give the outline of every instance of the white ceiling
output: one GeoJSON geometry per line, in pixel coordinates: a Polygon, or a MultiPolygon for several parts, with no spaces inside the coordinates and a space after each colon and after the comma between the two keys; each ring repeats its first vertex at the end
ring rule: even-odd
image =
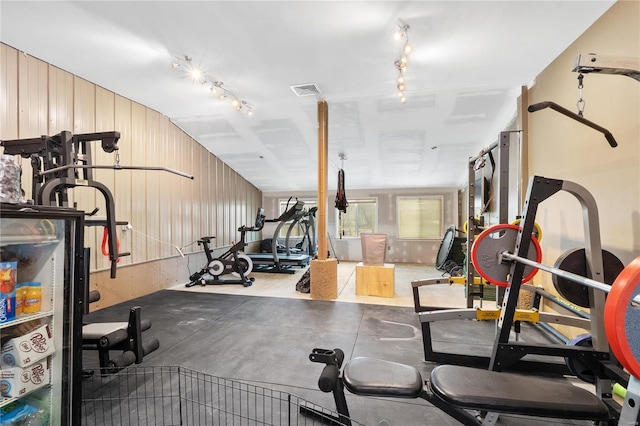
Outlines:
{"type": "MultiPolygon", "coordinates": [[[[329,188],[336,188],[338,167],[344,166],[346,189],[456,187],[465,182],[467,159],[492,142],[515,115],[516,98],[522,85],[528,85],[551,62],[612,5],[613,1],[134,1],[1,1],[0,6],[0,41],[162,113],[262,191],[294,192],[317,189],[317,97],[297,97],[289,86],[315,82],[329,106],[329,159],[335,166],[329,166],[329,188]],[[209,86],[195,83],[171,65],[175,58],[186,56],[253,106],[253,116],[239,112],[210,93],[209,86]],[[400,19],[409,25],[409,39],[414,49],[406,73],[407,103],[401,104],[396,94],[397,71],[394,65],[401,47],[393,38],[400,19]]],[[[164,166],[172,167],[170,157],[164,166]]]]}

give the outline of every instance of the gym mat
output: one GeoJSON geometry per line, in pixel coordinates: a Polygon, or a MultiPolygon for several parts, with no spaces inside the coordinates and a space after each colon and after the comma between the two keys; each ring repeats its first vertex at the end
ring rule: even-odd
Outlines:
{"type": "MultiPolygon", "coordinates": [[[[182,366],[214,376],[232,378],[288,392],[333,409],[333,397],[318,390],[317,383],[322,367],[308,360],[312,348],[342,348],[347,358],[357,356],[373,356],[416,366],[426,378],[434,364],[424,361],[419,319],[413,308],[355,303],[202,293],[163,290],[85,315],[85,322],[126,320],[130,306],[142,306],[142,318],[151,320],[152,328],[142,334],[144,338],[155,337],[161,342],[159,349],[144,358],[143,366],[182,366]]],[[[377,425],[383,419],[393,425],[455,425],[456,421],[424,401],[361,397],[347,394],[351,417],[366,424],[377,425]]],[[[482,340],[482,333],[470,329],[460,334],[464,326],[438,323],[437,340],[455,342],[473,352],[482,340]]],[[[527,418],[503,415],[499,424],[516,426],[557,424],[570,425],[586,425],[590,422],[527,418]]],[[[96,368],[97,352],[84,351],[84,368],[96,368]]],[[[484,342],[488,347],[492,338],[489,334],[484,342]]]]}

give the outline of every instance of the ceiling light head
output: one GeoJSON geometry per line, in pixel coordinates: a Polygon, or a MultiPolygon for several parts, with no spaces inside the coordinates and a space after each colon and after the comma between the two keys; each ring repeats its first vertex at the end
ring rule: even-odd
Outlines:
{"type": "Polygon", "coordinates": [[[176,57],[172,64],[174,68],[179,69],[191,79],[208,87],[210,92],[216,95],[222,100],[231,99],[232,106],[238,111],[242,110],[244,108],[248,110],[250,116],[252,113],[246,101],[242,101],[236,93],[224,86],[223,82],[213,78],[208,75],[198,67],[192,64],[192,58],[186,55],[182,57],[176,57]]]}
{"type": "Polygon", "coordinates": [[[219,81],[213,81],[211,84],[210,90],[213,94],[217,94],[222,88],[223,87],[223,83],[219,81]]]}
{"type": "Polygon", "coordinates": [[[406,88],[404,77],[404,74],[407,68],[408,60],[408,54],[412,51],[412,47],[409,43],[409,39],[408,34],[409,26],[400,19],[398,21],[398,29],[395,36],[396,40],[404,39],[404,43],[400,52],[399,57],[395,60],[394,64],[400,75],[399,76],[397,82],[397,88],[399,91],[398,95],[401,99],[402,104],[407,100],[404,95],[406,88]]]}
{"type": "Polygon", "coordinates": [[[408,34],[409,26],[400,19],[398,21],[398,29],[394,34],[394,39],[396,40],[400,40],[406,38],[408,34]]]}
{"type": "Polygon", "coordinates": [[[194,80],[195,81],[201,81],[203,77],[203,72],[198,68],[192,68],[189,73],[190,78],[194,80]]]}
{"type": "Polygon", "coordinates": [[[248,116],[254,115],[253,114],[252,108],[254,107],[245,100],[242,100],[238,99],[239,103],[237,107],[236,105],[236,110],[238,111],[245,110],[248,116]]]}
{"type": "Polygon", "coordinates": [[[406,97],[403,95],[400,99],[401,103],[404,103],[402,104],[406,103],[406,97]]]}

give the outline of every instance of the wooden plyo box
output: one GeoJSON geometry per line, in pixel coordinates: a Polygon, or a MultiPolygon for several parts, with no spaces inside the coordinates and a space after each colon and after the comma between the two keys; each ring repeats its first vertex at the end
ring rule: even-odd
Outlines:
{"type": "Polygon", "coordinates": [[[356,265],[356,295],[369,296],[394,297],[395,285],[395,264],[373,265],[365,265],[361,262],[356,265]]]}

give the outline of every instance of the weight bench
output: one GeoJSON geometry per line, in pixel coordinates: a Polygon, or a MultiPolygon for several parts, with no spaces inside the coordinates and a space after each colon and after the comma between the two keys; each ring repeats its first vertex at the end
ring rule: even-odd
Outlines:
{"type": "Polygon", "coordinates": [[[602,400],[588,390],[576,386],[539,377],[534,377],[513,373],[498,372],[462,366],[448,365],[439,365],[432,370],[428,387],[434,396],[448,404],[459,408],[530,416],[569,419],[606,421],[610,420],[609,410],[602,400]]]}
{"type": "MultiPolygon", "coordinates": [[[[83,350],[97,350],[101,374],[105,375],[114,373],[129,365],[142,363],[145,356],[159,348],[159,341],[154,337],[143,343],[142,332],[148,330],[151,326],[150,320],[141,320],[141,307],[137,306],[130,309],[128,322],[103,322],[91,323],[83,325],[82,346],[83,350]],[[122,351],[122,353],[112,358],[109,356],[112,350],[122,351]]],[[[92,291],[88,301],[94,302],[100,299],[98,291],[92,291]]]]}
{"type": "MultiPolygon", "coordinates": [[[[310,357],[312,361],[326,364],[318,382],[321,391],[333,393],[339,417],[334,418],[334,424],[350,425],[349,414],[343,388],[356,395],[379,397],[404,398],[422,398],[465,425],[493,424],[497,419],[496,413],[503,413],[539,417],[602,421],[604,425],[613,419],[604,402],[587,390],[570,384],[544,378],[527,376],[521,374],[490,371],[463,366],[441,365],[434,368],[428,381],[424,382],[419,371],[411,366],[374,358],[360,357],[348,361],[340,374],[340,369],[344,355],[341,350],[314,349],[310,357]],[[487,412],[484,422],[474,413],[468,410],[487,412]]],[[[305,412],[314,411],[306,407],[305,412]]]]}

